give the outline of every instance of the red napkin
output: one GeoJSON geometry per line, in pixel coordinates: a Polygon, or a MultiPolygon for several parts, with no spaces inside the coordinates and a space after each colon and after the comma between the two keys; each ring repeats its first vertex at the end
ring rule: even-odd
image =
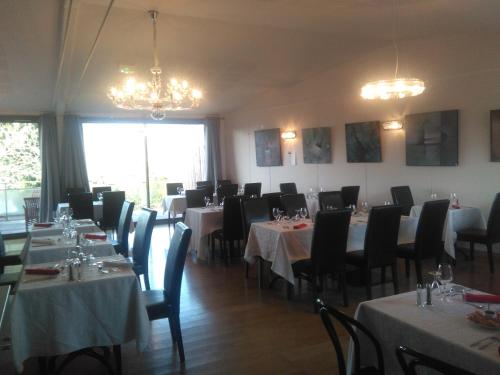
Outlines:
{"type": "Polygon", "coordinates": [[[302,229],[307,227],[307,224],[305,223],[299,223],[301,224],[297,224],[293,226],[293,229],[302,229]]]}
{"type": "Polygon", "coordinates": [[[464,301],[466,302],[485,303],[500,304],[500,295],[477,294],[470,293],[466,293],[464,296],[464,301]]]}
{"type": "Polygon", "coordinates": [[[460,209],[461,208],[459,204],[452,204],[452,208],[455,209],[460,209]]]}
{"type": "Polygon", "coordinates": [[[92,233],[88,233],[84,234],[84,236],[85,239],[96,240],[106,240],[107,238],[106,234],[99,234],[92,233]]]}
{"type": "Polygon", "coordinates": [[[57,269],[51,268],[34,268],[30,269],[25,269],[25,273],[27,274],[38,275],[56,275],[60,273],[61,272],[57,269]]]}
{"type": "Polygon", "coordinates": [[[34,227],[43,228],[48,228],[54,225],[52,224],[54,223],[34,223],[33,225],[34,227]]]}

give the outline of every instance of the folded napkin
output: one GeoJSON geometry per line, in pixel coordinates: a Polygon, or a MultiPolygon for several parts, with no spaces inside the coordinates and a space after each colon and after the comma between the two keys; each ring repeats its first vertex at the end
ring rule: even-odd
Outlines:
{"type": "Polygon", "coordinates": [[[32,238],[31,243],[32,245],[36,246],[55,245],[56,241],[54,239],[48,238],[42,239],[44,238],[32,238]]]}
{"type": "Polygon", "coordinates": [[[113,267],[131,269],[132,267],[132,263],[124,259],[122,260],[106,260],[102,262],[103,266],[104,267],[111,268],[113,267]]]}
{"type": "Polygon", "coordinates": [[[469,293],[465,293],[464,297],[464,301],[466,302],[483,303],[500,304],[500,295],[478,294],[469,293]]]}
{"type": "Polygon", "coordinates": [[[107,235],[105,234],[91,233],[87,233],[83,235],[85,239],[94,240],[105,240],[107,239],[107,235]]]}
{"type": "Polygon", "coordinates": [[[452,204],[451,208],[452,207],[454,209],[459,209],[462,207],[460,205],[456,204],[452,204]]]}
{"type": "Polygon", "coordinates": [[[25,273],[27,274],[36,275],[56,275],[60,273],[61,272],[57,269],[51,268],[33,268],[29,269],[25,269],[25,273]]]}
{"type": "Polygon", "coordinates": [[[305,223],[299,223],[301,224],[297,224],[293,226],[293,229],[302,229],[307,227],[307,224],[305,223]]]}
{"type": "Polygon", "coordinates": [[[52,224],[54,223],[35,223],[32,225],[36,228],[48,228],[54,225],[52,224]]]}

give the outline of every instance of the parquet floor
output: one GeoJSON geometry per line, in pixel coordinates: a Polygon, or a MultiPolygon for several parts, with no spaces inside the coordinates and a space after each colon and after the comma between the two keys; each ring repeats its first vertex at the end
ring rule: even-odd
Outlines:
{"type": "MultiPolygon", "coordinates": [[[[167,321],[153,321],[150,349],[138,356],[133,342],[122,346],[124,374],[336,374],[335,353],[318,315],[312,314],[311,296],[307,285],[303,283],[302,288],[291,301],[286,301],[284,283],[278,282],[273,289],[259,290],[254,271],[250,279],[244,279],[244,262],[237,257],[228,268],[219,260],[212,262],[200,262],[190,256],[186,263],[182,289],[181,320],[186,356],[185,366],[180,365],[176,351],[172,347],[167,321]]],[[[478,253],[474,263],[465,261],[460,256],[455,269],[456,282],[482,290],[500,294],[500,255],[496,255],[497,274],[492,277],[487,270],[487,257],[478,253]]],[[[169,240],[168,226],[157,226],[154,231],[151,257],[153,286],[160,288],[162,284],[164,262],[169,240]]],[[[104,369],[91,359],[81,358],[70,365],[64,373],[75,375],[84,374],[105,374],[104,369]]],[[[364,299],[365,292],[363,287],[349,287],[350,307],[342,310],[354,315],[357,304],[364,299]]],[[[9,352],[0,352],[0,373],[4,375],[16,373],[9,359],[9,352]]],[[[341,298],[331,285],[325,296],[328,303],[341,307],[341,298]]],[[[399,279],[402,291],[406,291],[416,283],[413,274],[409,281],[404,276],[401,262],[399,279]]],[[[392,293],[392,284],[373,288],[374,298],[392,293]]],[[[37,360],[28,360],[23,374],[37,374],[37,360]]],[[[433,263],[428,262],[425,269],[433,268],[433,263]]],[[[344,335],[343,343],[347,346],[347,339],[344,335]]]]}

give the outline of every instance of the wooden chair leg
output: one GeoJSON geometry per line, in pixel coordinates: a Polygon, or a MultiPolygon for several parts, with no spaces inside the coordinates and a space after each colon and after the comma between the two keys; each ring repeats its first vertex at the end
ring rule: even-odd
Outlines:
{"type": "Polygon", "coordinates": [[[372,283],[371,278],[371,269],[367,267],[365,270],[365,282],[367,297],[368,301],[372,299],[371,287],[372,283]]]}
{"type": "Polygon", "coordinates": [[[395,294],[399,294],[399,284],[397,270],[397,264],[393,264],[391,267],[391,272],[393,281],[394,293],[395,294]]]}
{"type": "Polygon", "coordinates": [[[410,260],[407,258],[405,258],[405,274],[408,279],[410,276],[410,260]]]}
{"type": "Polygon", "coordinates": [[[173,324],[175,331],[177,346],[178,351],[180,359],[180,362],[183,363],[185,362],[185,356],[184,352],[182,336],[180,322],[179,316],[178,316],[174,314],[171,318],[168,318],[173,320],[173,324]]]}
{"type": "Polygon", "coordinates": [[[473,260],[474,260],[474,242],[472,241],[471,240],[469,244],[470,248],[470,259],[473,260]]]}
{"type": "Polygon", "coordinates": [[[492,244],[490,243],[488,243],[487,246],[488,257],[489,263],[490,273],[493,274],[494,272],[494,264],[492,248],[492,244]]]}

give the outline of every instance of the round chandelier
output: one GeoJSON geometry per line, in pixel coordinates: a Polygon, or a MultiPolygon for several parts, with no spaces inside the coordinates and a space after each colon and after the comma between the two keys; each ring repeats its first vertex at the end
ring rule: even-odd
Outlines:
{"type": "Polygon", "coordinates": [[[361,90],[361,95],[363,99],[372,100],[376,99],[387,100],[393,98],[399,99],[411,96],[416,96],[422,94],[425,89],[425,85],[422,80],[415,78],[395,78],[388,80],[382,80],[370,82],[364,85],[361,90]]]}
{"type": "Polygon", "coordinates": [[[139,82],[132,76],[126,77],[121,87],[111,87],[107,94],[108,97],[116,107],[128,110],[147,110],[151,112],[151,117],[155,120],[160,120],[164,119],[167,111],[175,111],[191,109],[198,107],[203,95],[200,89],[192,87],[186,80],[179,80],[175,78],[171,78],[165,82],[162,79],[162,71],[159,66],[159,62],[157,50],[157,33],[156,24],[158,16],[158,11],[152,10],[148,12],[151,18],[153,25],[153,47],[154,65],[150,70],[152,77],[149,82],[139,82]]]}

